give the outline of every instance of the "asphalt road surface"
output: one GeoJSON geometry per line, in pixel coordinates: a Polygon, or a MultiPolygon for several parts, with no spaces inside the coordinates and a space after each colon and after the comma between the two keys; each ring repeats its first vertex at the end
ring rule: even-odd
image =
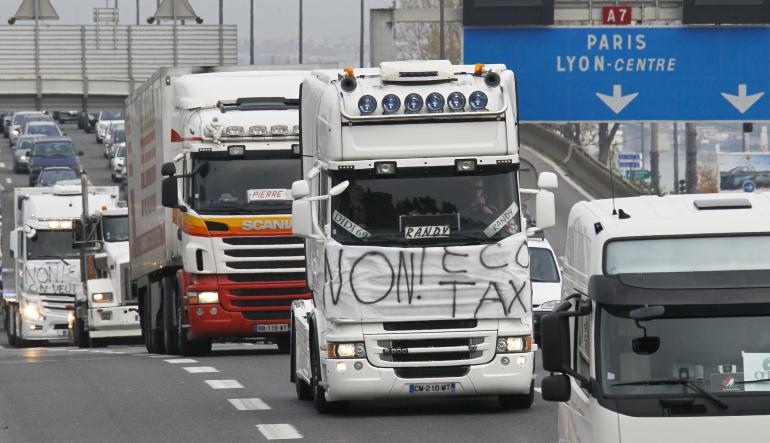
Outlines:
{"type": "MultiPolygon", "coordinates": [[[[148,354],[142,345],[118,345],[97,349],[79,349],[63,346],[14,349],[8,345],[3,331],[0,341],[0,442],[76,441],[83,442],[134,442],[139,441],[232,442],[295,439],[316,442],[468,442],[556,442],[556,405],[543,401],[537,393],[531,410],[502,411],[494,398],[430,397],[353,403],[346,412],[329,416],[320,416],[309,402],[298,401],[289,378],[289,360],[272,346],[252,343],[215,344],[213,354],[204,357],[186,358],[148,354]]],[[[97,185],[111,184],[101,146],[95,143],[93,134],[85,134],[73,125],[66,125],[65,129],[85,155],[82,160],[92,182],[97,185]]],[[[3,138],[0,142],[0,182],[3,186],[3,243],[7,243],[8,233],[13,218],[12,191],[14,186],[27,186],[27,175],[13,174],[11,154],[3,138]]],[[[575,201],[587,197],[560,177],[557,204],[559,226],[549,233],[557,253],[561,254],[568,209],[575,201]]],[[[526,151],[522,155],[534,163],[538,171],[553,170],[553,165],[526,151]]],[[[4,271],[6,288],[12,288],[11,275],[4,271]]],[[[538,365],[536,387],[545,374],[538,365]]]]}

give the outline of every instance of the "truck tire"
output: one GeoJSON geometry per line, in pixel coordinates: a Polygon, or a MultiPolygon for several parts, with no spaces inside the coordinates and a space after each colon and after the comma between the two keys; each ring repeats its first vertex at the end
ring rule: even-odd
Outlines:
{"type": "Polygon", "coordinates": [[[278,348],[280,354],[289,354],[291,347],[291,337],[287,335],[284,335],[276,337],[276,344],[278,348]]]}
{"type": "Polygon", "coordinates": [[[84,322],[80,319],[76,319],[74,327],[74,337],[75,345],[79,348],[87,348],[91,346],[91,343],[89,335],[85,330],[84,322]]]}
{"type": "Polygon", "coordinates": [[[177,304],[176,289],[175,279],[167,277],[161,281],[162,298],[163,328],[163,342],[166,354],[176,355],[179,354],[178,345],[177,326],[175,305],[177,304]]]}
{"type": "Polygon", "coordinates": [[[311,319],[310,328],[310,352],[312,377],[311,392],[314,406],[318,413],[323,414],[331,414],[339,412],[347,406],[347,402],[333,401],[328,401],[325,396],[325,390],[321,384],[321,376],[322,372],[320,366],[320,357],[315,328],[311,319]]]}
{"type": "Polygon", "coordinates": [[[144,307],[144,318],[145,334],[144,334],[147,351],[154,354],[164,354],[162,327],[154,327],[154,325],[162,325],[162,323],[157,317],[153,318],[152,311],[153,313],[151,290],[151,285],[150,285],[145,296],[144,307]]]}
{"type": "Polygon", "coordinates": [[[185,314],[181,288],[177,281],[176,288],[176,312],[175,321],[176,332],[177,348],[180,354],[184,356],[191,356],[204,355],[211,352],[212,344],[212,339],[189,340],[187,336],[187,332],[184,328],[185,314]]]}
{"type": "Polygon", "coordinates": [[[9,303],[6,307],[5,315],[6,319],[6,335],[9,345],[15,347],[15,320],[14,305],[9,303]]]}
{"type": "Polygon", "coordinates": [[[297,397],[298,400],[303,401],[308,401],[313,399],[313,393],[309,384],[303,380],[296,376],[296,372],[297,364],[296,359],[297,353],[296,351],[297,347],[295,321],[292,314],[291,328],[290,353],[290,381],[294,383],[297,397]]]}
{"type": "Polygon", "coordinates": [[[529,394],[522,394],[502,395],[498,396],[498,401],[502,409],[511,410],[522,409],[526,409],[530,408],[534,400],[534,381],[532,381],[530,387],[529,394]]]}

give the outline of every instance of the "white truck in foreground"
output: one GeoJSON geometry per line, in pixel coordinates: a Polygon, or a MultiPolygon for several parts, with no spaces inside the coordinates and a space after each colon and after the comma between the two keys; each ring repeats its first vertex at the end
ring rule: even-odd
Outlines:
{"type": "MultiPolygon", "coordinates": [[[[19,188],[14,189],[14,228],[11,232],[9,249],[14,263],[15,287],[15,299],[10,299],[7,307],[8,325],[7,332],[9,344],[19,347],[35,342],[68,341],[68,307],[74,305],[76,298],[82,296],[82,286],[80,276],[79,251],[73,245],[72,228],[74,220],[81,218],[81,188],[80,184],[63,182],[53,187],[19,188]]],[[[98,208],[104,205],[114,208],[118,199],[118,187],[93,187],[88,187],[88,200],[90,208],[98,208]]]]}
{"type": "Polygon", "coordinates": [[[559,442],[766,442],[770,411],[770,259],[770,193],[727,197],[723,194],[649,196],[576,203],[569,216],[563,275],[564,281],[563,301],[541,320],[543,369],[556,374],[542,380],[543,399],[560,402],[558,417],[559,442]]]}
{"type": "Polygon", "coordinates": [[[150,352],[161,353],[202,354],[210,351],[213,339],[260,340],[277,344],[279,348],[288,352],[290,307],[294,299],[311,297],[306,281],[303,239],[292,236],[290,183],[302,177],[299,147],[299,84],[306,73],[298,71],[257,71],[250,67],[206,68],[161,68],[127,100],[127,145],[130,248],[130,287],[138,301],[145,345],[150,352]]]}
{"type": "Polygon", "coordinates": [[[105,206],[93,210],[94,214],[86,224],[88,234],[84,237],[81,233],[83,228],[81,223],[75,223],[75,236],[80,247],[84,249],[84,257],[86,265],[85,280],[85,296],[75,302],[70,330],[73,343],[79,347],[94,347],[106,344],[109,340],[141,338],[141,332],[137,300],[131,298],[131,292],[126,290],[128,280],[129,250],[128,209],[123,205],[119,207],[109,207],[105,206]]]}
{"type": "MultiPolygon", "coordinates": [[[[381,63],[380,68],[315,71],[303,81],[301,102],[302,150],[307,179],[293,183],[293,232],[306,239],[308,279],[314,299],[294,301],[292,315],[291,377],[299,399],[312,399],[321,414],[336,409],[344,400],[441,395],[496,395],[504,408],[528,408],[533,400],[534,349],[532,342],[532,311],[526,221],[520,211],[518,132],[514,74],[501,65],[452,65],[447,61],[381,63]]],[[[538,228],[546,228],[554,223],[554,195],[548,190],[528,190],[536,195],[538,228]]],[[[549,173],[541,174],[540,187],[556,188],[556,176],[549,173]]]]}

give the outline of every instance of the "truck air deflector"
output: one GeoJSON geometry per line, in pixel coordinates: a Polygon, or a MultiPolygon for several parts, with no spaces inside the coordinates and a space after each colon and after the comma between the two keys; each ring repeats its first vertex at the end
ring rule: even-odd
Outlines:
{"type": "Polygon", "coordinates": [[[243,98],[239,98],[233,101],[219,101],[216,105],[222,113],[234,110],[244,111],[259,110],[280,110],[299,109],[299,99],[295,99],[283,97],[247,97],[243,98]]]}
{"type": "Polygon", "coordinates": [[[770,291],[770,270],[749,270],[740,272],[730,271],[651,273],[642,274],[594,275],[589,278],[588,297],[602,304],[617,305],[665,305],[766,303],[767,295],[770,291]]]}

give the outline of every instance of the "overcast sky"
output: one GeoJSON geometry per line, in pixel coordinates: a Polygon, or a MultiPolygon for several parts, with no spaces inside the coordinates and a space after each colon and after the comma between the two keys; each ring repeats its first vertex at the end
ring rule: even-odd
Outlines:
{"type": "MultiPolygon", "coordinates": [[[[358,41],[360,21],[360,0],[304,0],[304,41],[343,38],[358,41]]],[[[254,0],[255,8],[255,40],[282,38],[298,38],[298,8],[299,0],[254,0]]],[[[93,23],[93,7],[114,6],[116,0],[49,0],[62,19],[57,23],[66,24],[86,24],[93,23]]],[[[249,28],[249,10],[250,0],[224,0],[224,23],[238,25],[239,40],[248,38],[249,28]]],[[[205,24],[218,24],[218,0],[189,0],[196,13],[204,18],[205,24]]],[[[121,24],[136,24],[136,0],[117,0],[121,24]]],[[[23,0],[0,0],[0,15],[3,19],[1,25],[6,25],[5,18],[14,14],[23,0]]],[[[157,0],[139,0],[141,23],[146,24],[144,20],[155,12],[157,0]]],[[[365,0],[366,8],[383,8],[392,6],[393,0],[365,0]]],[[[241,47],[238,52],[248,54],[248,48],[241,47]]],[[[368,42],[368,27],[365,35],[368,42]]]]}

